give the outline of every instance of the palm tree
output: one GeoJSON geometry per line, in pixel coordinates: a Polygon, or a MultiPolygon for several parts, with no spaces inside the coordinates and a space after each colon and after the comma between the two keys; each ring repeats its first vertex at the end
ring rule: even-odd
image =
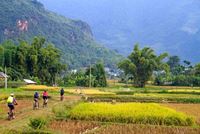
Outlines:
{"type": "Polygon", "coordinates": [[[161,70],[165,70],[167,71],[169,67],[168,66],[167,64],[163,62],[163,59],[167,57],[169,55],[166,53],[164,53],[158,56],[155,54],[154,50],[148,47],[142,48],[144,49],[139,49],[139,45],[137,44],[135,44],[133,52],[127,57],[129,58],[125,60],[120,63],[119,64],[119,68],[123,70],[125,70],[124,71],[126,75],[131,74],[134,76],[134,84],[138,87],[144,87],[147,81],[149,80],[153,73],[153,71],[161,70]]]}

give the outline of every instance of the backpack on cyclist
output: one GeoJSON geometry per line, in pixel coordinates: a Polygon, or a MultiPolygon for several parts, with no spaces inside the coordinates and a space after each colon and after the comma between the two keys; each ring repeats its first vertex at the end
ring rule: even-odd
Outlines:
{"type": "Polygon", "coordinates": [[[11,96],[9,96],[8,100],[7,98],[7,103],[13,103],[13,99],[15,99],[11,96]]]}

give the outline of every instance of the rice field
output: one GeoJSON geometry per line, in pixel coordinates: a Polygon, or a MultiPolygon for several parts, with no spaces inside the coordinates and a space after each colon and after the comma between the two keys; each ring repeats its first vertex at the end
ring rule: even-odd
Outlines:
{"type": "Polygon", "coordinates": [[[131,91],[129,95],[129,93],[125,94],[124,93],[119,95],[118,94],[114,95],[106,95],[92,96],[88,96],[87,100],[89,101],[87,102],[110,102],[114,101],[119,102],[145,102],[150,103],[148,102],[155,103],[188,103],[192,103],[196,104],[200,103],[200,95],[196,94],[179,94],[161,93],[131,93],[131,91]]]}
{"type": "Polygon", "coordinates": [[[74,94],[78,94],[93,95],[115,95],[115,93],[111,92],[107,92],[101,91],[97,89],[80,89],[76,88],[78,89],[67,89],[64,91],[74,94]]]}
{"type": "Polygon", "coordinates": [[[167,93],[163,94],[155,93],[136,93],[132,96],[137,97],[142,97],[146,98],[144,97],[149,98],[161,98],[165,99],[166,98],[200,98],[200,96],[199,95],[187,94],[188,95],[184,94],[173,94],[167,93]]]}
{"type": "Polygon", "coordinates": [[[146,103],[120,103],[116,104],[104,103],[81,103],[77,105],[69,112],[69,115],[70,119],[95,121],[110,122],[129,123],[140,124],[163,125],[187,126],[191,126],[195,124],[195,119],[180,112],[176,112],[175,110],[165,107],[158,105],[160,104],[146,103]]]}
{"type": "MultiPolygon", "coordinates": [[[[29,85],[20,88],[14,89],[1,90],[0,100],[6,100],[11,92],[14,92],[19,103],[16,107],[16,113],[17,121],[20,121],[22,125],[12,122],[10,122],[20,129],[18,130],[23,130],[22,126],[25,127],[29,122],[28,118],[34,114],[44,113],[48,112],[52,120],[44,129],[48,132],[64,134],[65,133],[104,134],[122,133],[131,134],[200,134],[200,116],[199,112],[200,106],[200,101],[199,88],[169,87],[151,87],[143,89],[131,87],[120,87],[96,88],[66,87],[64,92],[66,92],[64,101],[60,103],[60,94],[59,93],[60,87],[52,87],[41,85],[29,85]],[[32,99],[34,91],[39,91],[41,95],[42,90],[48,90],[51,97],[49,100],[50,104],[47,109],[40,108],[37,112],[32,111],[32,99]],[[81,99],[84,94],[89,102],[85,102],[86,100],[81,99]],[[137,103],[139,102],[146,102],[144,103],[137,103]],[[91,102],[89,98],[92,98],[91,102]],[[26,104],[27,99],[28,103],[26,104]]],[[[2,101],[0,107],[0,129],[6,128],[5,122],[7,107],[4,103],[6,101],[2,101]]]]}
{"type": "Polygon", "coordinates": [[[147,85],[146,88],[153,88],[157,89],[155,88],[160,89],[158,88],[166,89],[170,89],[168,90],[175,89],[200,89],[200,87],[196,87],[182,86],[157,86],[151,85],[147,85]]]}
{"type": "Polygon", "coordinates": [[[171,90],[166,90],[170,93],[200,93],[200,90],[198,89],[175,89],[171,90]]]}
{"type": "MultiPolygon", "coordinates": [[[[145,103],[115,103],[117,102],[109,103],[88,103],[80,101],[81,97],[77,95],[71,94],[66,94],[64,102],[59,102],[59,93],[49,92],[53,99],[48,100],[50,103],[49,108],[45,109],[41,108],[42,109],[36,111],[32,111],[32,99],[27,99],[19,100],[19,104],[16,108],[17,123],[16,121],[10,122],[4,121],[4,118],[6,118],[7,106],[2,102],[1,106],[2,112],[0,109],[0,129],[8,128],[4,122],[14,124],[21,132],[29,122],[28,123],[28,118],[35,116],[39,114],[44,113],[48,112],[50,116],[53,120],[46,126],[44,131],[63,134],[66,133],[72,133],[76,134],[80,133],[89,134],[118,134],[122,133],[131,134],[200,134],[200,128],[199,126],[200,122],[200,114],[198,113],[200,106],[199,104],[171,104],[163,103],[165,104],[145,103]],[[61,118],[54,118],[59,114],[65,114],[61,118]],[[56,109],[56,107],[60,107],[62,109],[56,109]],[[19,125],[18,122],[22,122],[19,125]]],[[[130,96],[138,95],[139,96],[148,96],[153,99],[155,96],[164,97],[172,95],[171,97],[193,97],[199,95],[187,94],[160,94],[152,93],[140,94],[136,94],[130,96]]],[[[32,90],[26,91],[17,89],[15,90],[20,92],[18,94],[25,96],[29,94],[32,95],[32,90]]],[[[87,88],[83,90],[92,90],[93,94],[95,90],[99,90],[97,92],[102,91],[95,88],[89,89],[87,88]]],[[[75,90],[73,89],[65,89],[65,91],[70,90],[75,90]]],[[[119,96],[117,95],[106,95],[109,96],[119,96]]],[[[98,96],[105,96],[103,94],[98,96]]]]}
{"type": "Polygon", "coordinates": [[[46,90],[51,91],[58,91],[59,89],[59,87],[51,87],[44,85],[27,85],[23,87],[20,88],[27,91],[42,91],[46,90]]]}

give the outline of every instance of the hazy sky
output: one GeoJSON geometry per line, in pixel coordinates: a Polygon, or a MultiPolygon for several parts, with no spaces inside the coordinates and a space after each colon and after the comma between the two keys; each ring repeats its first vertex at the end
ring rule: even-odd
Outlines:
{"type": "Polygon", "coordinates": [[[144,46],[147,44],[152,47],[159,52],[168,51],[173,54],[183,55],[183,57],[189,57],[193,51],[193,47],[198,48],[197,46],[200,42],[197,37],[200,32],[200,24],[199,26],[200,18],[200,0],[56,0],[39,0],[50,10],[71,18],[75,19],[79,19],[87,22],[91,27],[94,33],[95,38],[103,44],[110,48],[119,50],[121,54],[122,53],[128,54],[132,49],[134,43],[138,42],[144,46]]]}

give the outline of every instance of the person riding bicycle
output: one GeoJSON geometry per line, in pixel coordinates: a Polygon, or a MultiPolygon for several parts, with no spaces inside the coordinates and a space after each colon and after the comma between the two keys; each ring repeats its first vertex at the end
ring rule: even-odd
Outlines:
{"type": "Polygon", "coordinates": [[[39,93],[36,91],[34,94],[34,101],[38,102],[39,97],[39,93]]]}
{"type": "Polygon", "coordinates": [[[18,105],[18,104],[15,98],[14,99],[14,95],[15,94],[11,93],[7,100],[7,105],[8,103],[9,110],[8,114],[11,114],[12,112],[12,118],[14,119],[15,118],[14,113],[15,106],[13,105],[18,105]]]}
{"type": "Polygon", "coordinates": [[[47,105],[48,97],[48,92],[45,90],[43,93],[43,102],[44,100],[43,106],[47,105]]]}
{"type": "Polygon", "coordinates": [[[64,91],[63,87],[60,91],[60,100],[63,101],[64,97],[64,91]]]}
{"type": "Polygon", "coordinates": [[[34,94],[34,108],[39,108],[39,93],[36,91],[34,94]]]}

